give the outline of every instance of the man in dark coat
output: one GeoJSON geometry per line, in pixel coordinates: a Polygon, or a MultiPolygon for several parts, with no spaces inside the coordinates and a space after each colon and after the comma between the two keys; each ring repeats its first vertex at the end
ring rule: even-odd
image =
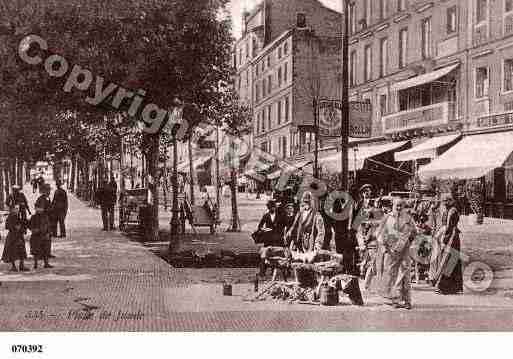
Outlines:
{"type": "Polygon", "coordinates": [[[61,227],[60,228],[60,233],[59,237],[63,238],[66,237],[65,218],[67,214],[68,208],[68,200],[66,191],[62,188],[62,184],[61,180],[57,180],[56,183],[57,188],[54,195],[51,206],[52,208],[52,215],[53,219],[52,224],[52,233],[54,237],[57,237],[57,226],[61,227]]]}
{"type": "Polygon", "coordinates": [[[100,205],[103,225],[103,230],[106,231],[114,229],[114,208],[116,200],[116,194],[114,188],[105,181],[104,181],[100,188],[96,191],[96,202],[100,205]]]}
{"type": "Polygon", "coordinates": [[[358,251],[358,244],[356,236],[356,231],[357,223],[362,222],[359,213],[365,202],[368,198],[362,194],[370,189],[370,185],[363,185],[360,190],[361,197],[358,203],[351,203],[345,202],[340,199],[335,200],[333,204],[333,213],[338,214],[343,213],[347,206],[351,204],[351,212],[347,219],[338,218],[333,221],[333,225],[336,249],[336,252],[343,255],[343,273],[355,276],[346,290],[349,295],[351,302],[356,305],[363,305],[363,300],[360,289],[358,279],[360,272],[358,265],[359,260],[358,251]]]}
{"type": "Polygon", "coordinates": [[[36,181],[40,192],[43,190],[43,187],[45,183],[44,179],[41,173],[40,173],[36,181]]]}

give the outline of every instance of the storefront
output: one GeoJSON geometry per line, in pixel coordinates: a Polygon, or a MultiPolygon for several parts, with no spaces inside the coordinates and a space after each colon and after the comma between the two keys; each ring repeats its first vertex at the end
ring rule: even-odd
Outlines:
{"type": "MultiPolygon", "coordinates": [[[[412,174],[409,168],[401,168],[395,163],[394,156],[395,152],[405,150],[411,146],[410,141],[401,141],[388,143],[359,146],[353,144],[349,150],[348,159],[348,167],[353,177],[356,175],[354,183],[357,187],[364,183],[369,183],[373,185],[376,190],[383,189],[386,193],[395,190],[403,190],[405,185],[412,174]]],[[[339,152],[320,159],[319,162],[324,173],[340,173],[342,168],[341,161],[341,154],[339,152]]]]}
{"type": "Polygon", "coordinates": [[[464,137],[456,144],[430,163],[419,168],[418,174],[422,181],[429,181],[433,179],[441,181],[470,181],[482,183],[482,195],[486,203],[484,209],[486,216],[513,218],[513,131],[482,134],[468,135],[464,137]]]}
{"type": "Polygon", "coordinates": [[[423,141],[409,149],[404,151],[395,152],[395,162],[412,162],[415,168],[427,164],[444,153],[462,139],[462,135],[458,133],[459,134],[444,135],[430,138],[423,141]]]}

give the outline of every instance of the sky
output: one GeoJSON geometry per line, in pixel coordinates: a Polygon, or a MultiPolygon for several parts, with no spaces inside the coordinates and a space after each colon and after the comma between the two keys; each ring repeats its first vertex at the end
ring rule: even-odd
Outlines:
{"type": "MultiPolygon", "coordinates": [[[[233,32],[235,37],[239,38],[241,34],[241,23],[242,19],[241,15],[243,10],[245,9],[249,10],[253,9],[255,5],[261,2],[263,0],[231,0],[230,5],[230,11],[233,21],[233,32]]],[[[319,1],[328,7],[336,10],[341,11],[341,0],[321,0],[319,1]]]]}

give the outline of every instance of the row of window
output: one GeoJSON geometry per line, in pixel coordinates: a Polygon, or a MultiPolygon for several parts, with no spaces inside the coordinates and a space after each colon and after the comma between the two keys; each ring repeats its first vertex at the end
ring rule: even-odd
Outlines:
{"type": "MultiPolygon", "coordinates": [[[[480,98],[489,97],[490,77],[490,68],[485,66],[475,68],[475,98],[479,99],[480,98]]],[[[511,59],[506,59],[503,61],[502,84],[502,92],[508,92],[513,91],[513,58],[511,59]]]]}
{"type": "MultiPolygon", "coordinates": [[[[388,14],[389,4],[393,0],[363,0],[363,17],[360,19],[357,18],[356,7],[356,2],[349,3],[349,30],[351,34],[353,34],[368,27],[372,24],[372,16],[375,11],[377,11],[377,17],[379,21],[384,20],[388,14]]],[[[406,0],[394,0],[396,3],[396,12],[403,12],[406,8],[406,0]]]]}
{"type": "Polygon", "coordinates": [[[241,66],[251,58],[257,57],[256,56],[258,52],[258,44],[257,40],[254,36],[250,39],[252,39],[252,45],[250,49],[250,44],[249,40],[245,42],[245,53],[244,51],[245,56],[243,56],[243,47],[242,45],[238,48],[238,52],[236,48],[233,54],[233,65],[236,69],[239,66],[241,66]]]}
{"type": "MultiPolygon", "coordinates": [[[[424,60],[433,57],[432,49],[433,48],[431,16],[421,20],[420,26],[421,30],[421,55],[424,60]]],[[[401,69],[407,65],[408,55],[408,28],[406,27],[399,30],[398,37],[398,68],[401,69]]],[[[389,41],[387,37],[379,38],[379,78],[383,77],[387,75],[387,70],[389,63],[389,41]]],[[[373,69],[372,44],[369,44],[364,47],[364,59],[363,63],[364,67],[364,83],[373,80],[373,69]]],[[[355,87],[357,78],[357,65],[358,67],[357,51],[353,50],[350,55],[350,85],[355,87]]],[[[452,7],[447,10],[448,22],[448,32],[454,32],[457,28],[456,20],[457,7],[452,7]]]]}
{"type": "Polygon", "coordinates": [[[311,152],[314,148],[315,138],[315,134],[310,132],[301,132],[291,133],[288,138],[285,136],[281,136],[277,137],[277,147],[273,145],[273,139],[268,139],[260,143],[260,149],[265,152],[278,156],[285,158],[292,156],[298,153],[305,152],[311,152]]]}
{"type": "Polygon", "coordinates": [[[285,136],[282,136],[278,137],[278,148],[275,152],[272,143],[270,139],[263,142],[261,142],[260,147],[261,150],[270,154],[280,156],[284,158],[288,157],[287,137],[285,136]]]}
{"type": "MultiPolygon", "coordinates": [[[[263,78],[261,81],[257,81],[254,86],[255,88],[254,92],[254,96],[255,102],[259,102],[261,98],[263,99],[272,92],[273,88],[273,74],[268,74],[267,78],[263,78]]],[[[288,73],[288,62],[286,62],[281,66],[277,68],[276,74],[277,84],[278,88],[287,83],[289,78],[288,73]]]]}
{"type": "Polygon", "coordinates": [[[277,126],[289,122],[290,118],[291,108],[290,98],[291,97],[287,96],[278,100],[275,104],[266,106],[256,113],[255,132],[254,130],[255,135],[266,132],[266,130],[271,130],[275,122],[277,126]],[[273,107],[275,108],[273,111],[273,107]]]}
{"type": "MultiPolygon", "coordinates": [[[[263,58],[259,63],[255,64],[254,69],[255,67],[255,77],[259,77],[260,74],[265,72],[266,68],[270,68],[272,63],[272,57],[270,53],[269,55],[263,58]]],[[[284,42],[283,45],[279,46],[277,50],[277,57],[280,61],[280,59],[288,54],[288,42],[284,42]]]]}

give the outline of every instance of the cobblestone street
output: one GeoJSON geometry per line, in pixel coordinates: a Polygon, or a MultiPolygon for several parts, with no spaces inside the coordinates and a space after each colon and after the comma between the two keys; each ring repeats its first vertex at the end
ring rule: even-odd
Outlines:
{"type": "MultiPolygon", "coordinates": [[[[365,295],[366,306],[361,308],[345,305],[331,307],[267,302],[245,302],[244,297],[251,293],[252,286],[244,281],[234,285],[234,296],[222,297],[222,287],[215,275],[209,281],[209,269],[174,268],[153,253],[152,248],[131,240],[120,233],[101,231],[99,210],[88,207],[70,194],[70,214],[67,219],[68,237],[64,239],[54,239],[53,250],[55,256],[53,269],[41,269],[25,273],[9,273],[7,263],[0,266],[0,328],[4,331],[16,330],[53,331],[57,330],[76,331],[198,331],[226,330],[235,331],[270,330],[480,330],[494,329],[499,330],[513,329],[513,319],[510,314],[513,307],[513,301],[504,288],[482,295],[470,293],[458,296],[437,296],[426,285],[417,285],[413,293],[414,310],[410,311],[396,311],[383,306],[375,295],[365,295]],[[191,271],[195,271],[203,277],[203,281],[191,280],[191,271]]],[[[248,278],[255,273],[255,268],[237,269],[225,268],[223,272],[246,271],[248,278]]],[[[26,190],[32,208],[35,197],[26,190]]],[[[241,243],[248,243],[248,239],[240,239],[241,243]]]]}

